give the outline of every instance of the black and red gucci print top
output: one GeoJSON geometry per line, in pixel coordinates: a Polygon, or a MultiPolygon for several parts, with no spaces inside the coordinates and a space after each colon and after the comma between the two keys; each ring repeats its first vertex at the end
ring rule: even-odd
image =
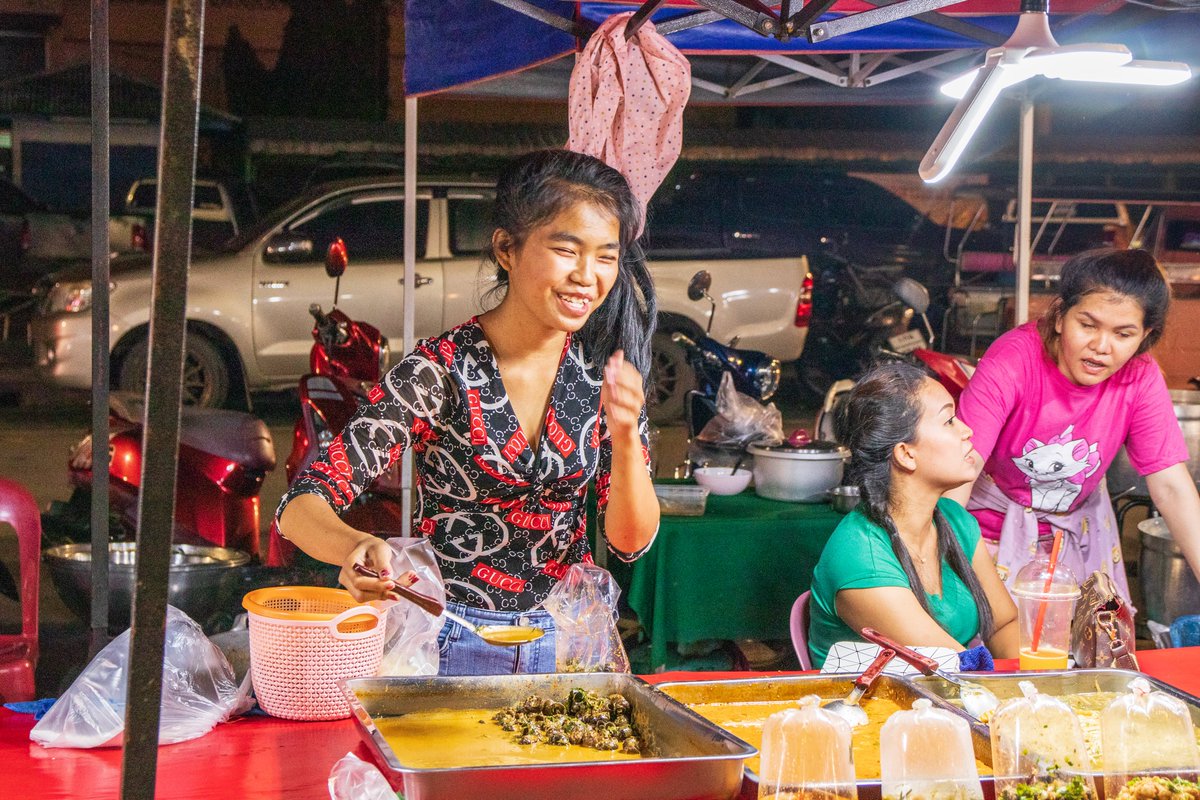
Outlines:
{"type": "MultiPolygon", "coordinates": [[[[564,348],[537,451],[530,447],[510,404],[489,344],[474,318],[441,336],[423,340],[374,387],[348,426],[295,481],[278,508],[277,517],[293,496],[314,492],[342,511],[409,447],[413,448],[418,498],[416,527],[431,540],[449,595],[469,605],[500,611],[524,611],[539,605],[570,564],[592,561],[591,548],[585,533],[587,487],[594,477],[601,520],[607,503],[612,454],[611,441],[600,405],[602,371],[569,336],[564,348]]],[[[648,464],[647,420],[643,409],[640,431],[648,464]]],[[[608,546],[616,557],[630,562],[642,554],[621,553],[608,546]]]]}

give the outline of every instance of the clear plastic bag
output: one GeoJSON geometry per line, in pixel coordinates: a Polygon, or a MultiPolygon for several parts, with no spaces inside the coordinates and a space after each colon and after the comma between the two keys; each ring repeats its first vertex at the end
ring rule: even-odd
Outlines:
{"type": "Polygon", "coordinates": [[[722,376],[717,398],[718,414],[709,421],[696,438],[699,442],[724,448],[743,447],[751,443],[777,444],[783,440],[782,414],[773,403],[763,404],[751,397],[737,391],[734,387],[731,374],[726,372],[722,376]]]}
{"type": "MultiPolygon", "coordinates": [[[[399,601],[390,604],[387,610],[383,660],[378,674],[382,676],[415,675],[436,675],[439,667],[438,635],[443,625],[441,617],[434,617],[411,602],[399,601]]],[[[413,589],[445,603],[445,587],[432,546],[426,538],[404,538],[398,537],[386,540],[393,551],[391,570],[393,575],[401,575],[409,571],[417,573],[418,580],[413,589]]]]}
{"type": "Polygon", "coordinates": [[[1100,724],[1105,796],[1114,800],[1138,800],[1142,798],[1195,796],[1196,786],[1182,784],[1196,781],[1200,770],[1200,754],[1188,707],[1182,700],[1162,691],[1154,691],[1146,679],[1139,677],[1128,683],[1129,693],[1118,696],[1100,714],[1100,724]]]}
{"type": "Polygon", "coordinates": [[[351,752],[336,762],[329,776],[328,787],[331,800],[396,800],[398,794],[392,790],[387,780],[377,767],[359,758],[351,752]]]}
{"type": "Polygon", "coordinates": [[[977,769],[970,728],[966,720],[946,710],[933,708],[930,699],[920,698],[913,703],[912,709],[894,713],[883,725],[880,731],[880,749],[882,796],[886,800],[983,800],[983,793],[977,769]]]}
{"type": "Polygon", "coordinates": [[[629,672],[630,665],[616,626],[618,598],[621,591],[608,571],[594,564],[580,563],[571,565],[564,576],[543,602],[543,608],[554,618],[556,642],[556,672],[629,672]]]}
{"type": "MultiPolygon", "coordinates": [[[[178,609],[168,605],[163,660],[163,684],[159,736],[159,744],[171,744],[196,738],[206,733],[218,724],[251,708],[248,680],[239,687],[226,657],[205,635],[199,625],[178,609]]],[[[100,652],[30,732],[30,739],[44,746],[86,748],[118,746],[122,743],[129,671],[129,651],[130,631],[126,630],[100,652]]]]}
{"type": "Polygon", "coordinates": [[[852,748],[852,729],[847,721],[820,706],[818,696],[810,695],[799,700],[798,707],[771,714],[763,725],[758,800],[857,800],[857,790],[852,748]]]}
{"type": "Polygon", "coordinates": [[[1023,800],[1034,797],[1050,800],[1096,800],[1096,792],[1090,773],[1090,766],[1081,725],[1078,718],[1067,704],[1058,698],[1039,693],[1030,681],[1020,681],[1022,696],[1004,701],[996,710],[989,722],[996,800],[1023,800]]]}

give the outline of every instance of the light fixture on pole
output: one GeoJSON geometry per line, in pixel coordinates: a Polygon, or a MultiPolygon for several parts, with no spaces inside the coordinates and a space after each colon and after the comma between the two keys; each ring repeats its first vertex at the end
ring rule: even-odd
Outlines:
{"type": "Polygon", "coordinates": [[[938,182],[951,171],[997,98],[1004,89],[1038,76],[1068,80],[1135,85],[1172,85],[1191,78],[1190,66],[1180,62],[1154,61],[1135,61],[1125,45],[1100,43],[1092,44],[1058,45],[1049,29],[1048,0],[1022,0],[1021,14],[1013,34],[1005,44],[987,51],[984,64],[942,85],[943,94],[961,98],[919,165],[919,175],[928,183],[938,182]]]}

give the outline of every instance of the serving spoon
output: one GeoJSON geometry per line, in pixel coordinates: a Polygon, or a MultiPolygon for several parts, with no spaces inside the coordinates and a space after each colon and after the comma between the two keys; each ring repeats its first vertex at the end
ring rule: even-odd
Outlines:
{"type": "MultiPolygon", "coordinates": [[[[533,642],[545,635],[544,629],[528,626],[504,625],[477,625],[448,609],[436,599],[395,583],[389,593],[409,601],[435,617],[444,616],[465,628],[488,643],[497,646],[516,646],[533,642]]],[[[354,569],[359,575],[379,579],[378,572],[361,564],[355,564],[354,569]]]]}
{"type": "Polygon", "coordinates": [[[868,716],[865,710],[859,705],[859,701],[871,687],[887,665],[897,654],[895,650],[884,647],[863,673],[854,680],[854,687],[848,696],[843,700],[834,700],[822,708],[839,715],[854,727],[867,724],[868,716]]]}

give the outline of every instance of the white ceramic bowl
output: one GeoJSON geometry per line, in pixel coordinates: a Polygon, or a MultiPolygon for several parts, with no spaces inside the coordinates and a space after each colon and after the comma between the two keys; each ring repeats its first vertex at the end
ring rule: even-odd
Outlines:
{"type": "Polygon", "coordinates": [[[693,476],[698,484],[708,489],[712,494],[721,495],[730,495],[739,493],[746,489],[753,474],[751,469],[744,465],[735,472],[732,467],[701,467],[693,470],[693,476]]]}

